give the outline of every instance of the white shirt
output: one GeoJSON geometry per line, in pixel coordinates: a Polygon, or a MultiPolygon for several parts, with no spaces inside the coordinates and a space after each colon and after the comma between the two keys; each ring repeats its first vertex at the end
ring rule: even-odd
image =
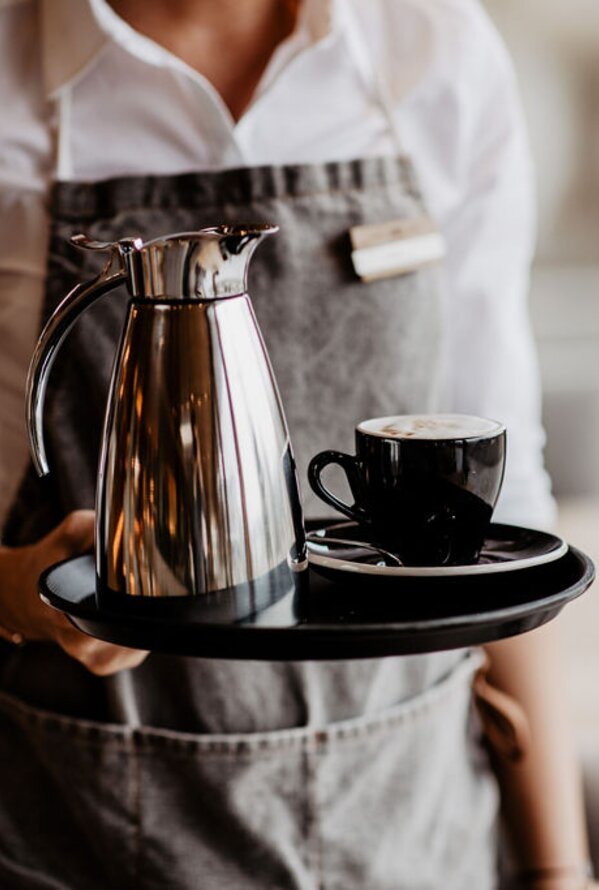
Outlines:
{"type": "Polygon", "coordinates": [[[130,174],[166,174],[268,164],[307,163],[397,153],[399,139],[414,161],[425,198],[448,243],[446,318],[448,353],[446,410],[496,417],[509,427],[508,468],[496,519],[543,527],[553,519],[553,505],[542,463],[539,384],[526,304],[534,225],[529,157],[511,65],[496,32],[475,0],[305,0],[296,31],[275,51],[250,105],[236,124],[211,83],[165,49],[131,29],[103,0],[0,0],[0,467],[0,517],[7,510],[28,456],[22,411],[26,369],[39,322],[46,263],[47,202],[52,178],[92,181],[130,174]],[[369,79],[374,63],[381,89],[377,93],[369,79]],[[389,107],[392,127],[381,108],[381,90],[389,107]]]}

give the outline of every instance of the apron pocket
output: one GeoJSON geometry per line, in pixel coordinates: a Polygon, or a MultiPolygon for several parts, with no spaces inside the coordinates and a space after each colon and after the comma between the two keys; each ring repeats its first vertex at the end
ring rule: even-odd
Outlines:
{"type": "Polygon", "coordinates": [[[173,876],[173,887],[242,890],[436,890],[462,890],[466,887],[488,890],[495,887],[495,826],[498,793],[471,719],[471,678],[483,659],[472,651],[426,692],[373,714],[339,722],[262,733],[198,736],[163,730],[141,729],[138,738],[139,799],[143,845],[142,886],[157,890],[165,873],[173,876]]]}
{"type": "Polygon", "coordinates": [[[374,714],[331,724],[249,734],[198,735],[144,727],[137,729],[93,723],[41,712],[0,694],[0,779],[3,805],[0,809],[0,879],[0,885],[26,886],[70,890],[129,886],[146,890],[383,890],[461,890],[465,887],[494,888],[494,825],[497,797],[487,766],[468,729],[472,675],[482,660],[472,652],[427,692],[374,714]],[[21,884],[16,880],[23,868],[40,877],[21,884]]]}
{"type": "Polygon", "coordinates": [[[326,731],[314,757],[312,776],[319,829],[321,885],[326,890],[369,888],[379,890],[463,890],[468,887],[487,890],[496,887],[496,824],[499,794],[480,740],[478,723],[472,716],[471,676],[480,664],[480,653],[471,653],[433,688],[375,718],[349,722],[326,731]]]}
{"type": "Polygon", "coordinates": [[[0,692],[0,886],[8,888],[47,888],[51,890],[77,890],[129,886],[134,875],[136,835],[134,796],[135,790],[130,767],[131,739],[126,729],[65,717],[36,709],[0,692]]]}

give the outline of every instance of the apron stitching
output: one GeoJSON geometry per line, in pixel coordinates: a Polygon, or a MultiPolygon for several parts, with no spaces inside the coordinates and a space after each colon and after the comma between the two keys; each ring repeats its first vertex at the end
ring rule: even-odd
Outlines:
{"type": "Polygon", "coordinates": [[[317,731],[313,735],[304,749],[304,756],[307,822],[306,833],[308,860],[315,879],[315,890],[323,890],[322,851],[322,841],[319,822],[319,809],[317,789],[317,772],[315,759],[318,755],[318,749],[321,734],[317,731]]]}
{"type": "Polygon", "coordinates": [[[130,770],[130,784],[132,823],[132,871],[133,877],[132,886],[139,889],[142,885],[141,878],[141,857],[142,853],[141,836],[141,773],[137,731],[134,730],[130,737],[130,753],[131,757],[130,770]]]}
{"type": "MultiPolygon", "coordinates": [[[[308,751],[313,741],[308,734],[303,737],[281,741],[275,739],[241,750],[234,741],[230,745],[213,745],[209,742],[205,743],[183,742],[181,747],[154,745],[145,748],[145,757],[166,758],[173,761],[188,761],[190,757],[223,760],[227,759],[249,764],[260,759],[267,759],[273,755],[288,752],[291,756],[301,749],[308,751]]],[[[318,731],[312,727],[302,727],[302,732],[309,733],[314,730],[322,735],[322,743],[331,748],[341,745],[345,747],[360,743],[369,738],[387,735],[401,727],[412,723],[429,713],[439,701],[435,701],[411,714],[403,715],[370,725],[361,725],[346,731],[333,729],[332,733],[327,726],[318,731]]],[[[446,697],[447,702],[451,701],[456,695],[446,697]]],[[[462,689],[455,692],[462,695],[462,689]]]]}
{"type": "Polygon", "coordinates": [[[0,692],[0,713],[5,713],[14,720],[14,711],[18,712],[21,723],[32,725],[46,732],[72,734],[74,728],[80,741],[92,747],[100,747],[112,746],[122,750],[127,748],[129,731],[124,727],[117,724],[101,723],[82,718],[70,717],[30,706],[10,694],[0,692]]]}
{"type": "Polygon", "coordinates": [[[274,751],[281,752],[287,749],[292,753],[303,747],[309,749],[317,739],[319,745],[333,746],[337,743],[348,744],[374,735],[387,733],[402,725],[415,721],[436,707],[440,700],[450,700],[466,693],[470,697],[470,687],[464,688],[461,681],[475,672],[481,657],[471,655],[449,676],[441,679],[438,685],[424,693],[425,701],[421,696],[399,705],[401,712],[384,717],[376,712],[359,718],[356,725],[351,719],[346,727],[340,724],[322,727],[301,727],[292,729],[284,737],[240,740],[224,739],[204,742],[200,739],[174,739],[159,734],[153,741],[144,730],[140,734],[141,743],[150,742],[146,749],[149,755],[185,759],[192,753],[198,756],[232,758],[249,762],[261,756],[267,757],[274,751]]]}
{"type": "MultiPolygon", "coordinates": [[[[135,751],[143,750],[147,756],[166,756],[170,759],[186,759],[190,756],[238,759],[247,761],[287,750],[291,753],[313,744],[314,736],[310,734],[318,731],[319,745],[325,742],[330,746],[347,745],[378,734],[382,735],[422,717],[442,700],[449,700],[462,692],[460,681],[477,669],[481,657],[469,656],[452,674],[440,680],[438,685],[427,690],[424,694],[393,707],[399,707],[402,712],[385,716],[376,712],[333,725],[320,728],[306,726],[289,729],[289,734],[274,737],[240,739],[230,738],[212,739],[169,737],[168,731],[135,730],[135,751]]],[[[34,726],[42,732],[76,735],[79,743],[93,749],[131,751],[131,738],[130,731],[117,725],[112,726],[66,717],[32,709],[6,693],[0,693],[0,713],[6,711],[11,718],[11,707],[19,712],[20,722],[34,726]]],[[[275,735],[286,731],[274,730],[275,735]]]]}
{"type": "MultiPolygon", "coordinates": [[[[324,847],[322,833],[320,830],[320,820],[318,820],[317,844],[318,884],[318,890],[325,890],[324,847]]],[[[316,766],[322,755],[326,753],[326,734],[318,732],[315,735],[315,742],[316,746],[314,751],[315,765],[316,766]]],[[[314,794],[317,805],[316,809],[318,814],[322,811],[318,799],[318,786],[317,777],[318,773],[315,768],[314,780],[314,794]]]]}

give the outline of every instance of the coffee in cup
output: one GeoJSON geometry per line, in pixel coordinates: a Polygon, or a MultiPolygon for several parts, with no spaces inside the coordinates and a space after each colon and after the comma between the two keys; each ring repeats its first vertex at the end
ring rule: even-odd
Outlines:
{"type": "Polygon", "coordinates": [[[405,565],[451,565],[472,563],[477,560],[500,492],[505,466],[506,433],[504,425],[491,419],[459,414],[425,414],[390,416],[362,421],[355,430],[356,455],[324,450],[310,461],[308,476],[311,487],[320,498],[347,516],[366,526],[373,542],[397,554],[405,565]],[[321,478],[322,471],[330,464],[338,464],[345,471],[354,501],[353,505],[346,504],[325,486],[321,478]]]}

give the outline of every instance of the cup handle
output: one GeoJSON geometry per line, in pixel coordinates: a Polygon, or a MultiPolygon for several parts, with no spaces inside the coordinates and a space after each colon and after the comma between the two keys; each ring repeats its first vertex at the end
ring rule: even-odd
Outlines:
{"type": "Polygon", "coordinates": [[[308,478],[311,488],[322,500],[351,519],[361,522],[367,521],[366,511],[357,504],[361,487],[361,479],[357,462],[355,457],[338,451],[329,450],[321,452],[314,456],[310,462],[308,469],[308,478]],[[344,470],[352,493],[356,502],[351,507],[342,501],[326,488],[320,478],[323,470],[330,464],[337,464],[344,470]]]}

